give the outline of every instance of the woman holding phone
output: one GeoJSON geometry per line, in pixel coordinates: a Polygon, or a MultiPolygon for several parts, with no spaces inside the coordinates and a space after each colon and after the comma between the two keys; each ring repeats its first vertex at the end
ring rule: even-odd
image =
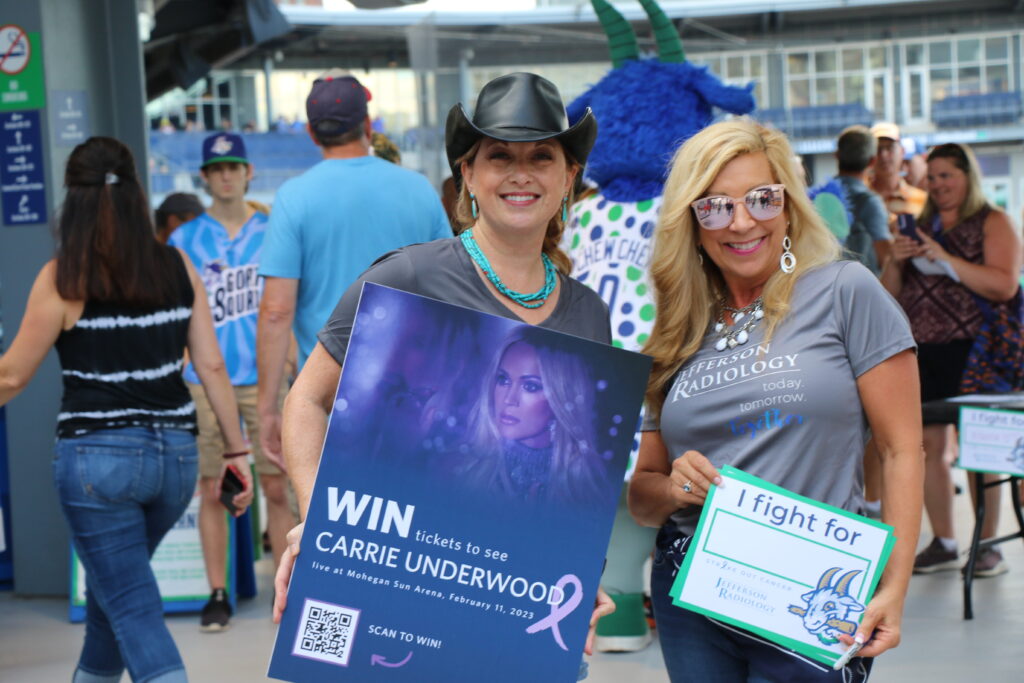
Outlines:
{"type": "Polygon", "coordinates": [[[176,523],[195,494],[198,460],[195,442],[195,408],[180,373],[186,348],[210,397],[227,445],[224,468],[233,465],[241,473],[246,488],[231,499],[240,515],[252,500],[245,445],[231,387],[218,346],[202,282],[186,257],[157,241],[130,150],[114,138],[92,137],[72,150],[65,173],[66,198],[60,215],[57,256],[43,266],[32,288],[22,323],[9,351],[0,358],[0,406],[14,398],[29,382],[51,347],[56,347],[61,362],[64,391],[58,420],[54,479],[74,546],[87,574],[85,641],[73,679],[74,683],[117,683],[126,668],[134,681],[177,683],[187,680],[182,659],[165,624],[159,589],[148,561],[165,534],[176,523]]]}
{"type": "MultiPolygon", "coordinates": [[[[969,356],[986,320],[1004,314],[1019,316],[1020,308],[1021,243],[1007,215],[989,204],[982,192],[980,166],[968,147],[955,143],[939,144],[928,154],[928,200],[912,231],[908,226],[895,239],[890,258],[881,275],[882,283],[906,311],[918,348],[922,402],[936,401],[967,393],[1020,390],[1021,386],[992,389],[966,379],[969,356]]],[[[914,573],[928,573],[956,569],[960,564],[953,520],[953,485],[950,467],[946,460],[948,425],[930,423],[924,427],[925,469],[925,491],[924,504],[935,538],[915,559],[914,573]]],[[[1008,570],[999,550],[995,547],[984,550],[975,563],[974,575],[984,577],[995,576],[1008,570]]],[[[986,513],[981,538],[993,538],[998,527],[999,488],[986,491],[986,513]]],[[[1004,349],[1013,356],[997,360],[1019,368],[1022,360],[1020,347],[1004,349]]]]}

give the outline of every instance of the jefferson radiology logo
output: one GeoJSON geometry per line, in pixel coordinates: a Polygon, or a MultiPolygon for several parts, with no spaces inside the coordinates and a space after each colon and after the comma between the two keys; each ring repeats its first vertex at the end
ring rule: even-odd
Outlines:
{"type": "Polygon", "coordinates": [[[730,355],[703,358],[691,364],[678,374],[671,391],[671,401],[675,402],[682,398],[688,398],[738,384],[761,379],[769,376],[800,371],[797,365],[798,354],[770,354],[771,343],[746,348],[730,355]]]}
{"type": "Polygon", "coordinates": [[[215,327],[243,317],[257,314],[263,287],[263,278],[257,274],[258,265],[252,264],[235,267],[229,267],[220,259],[205,264],[202,277],[207,293],[215,327]]]}

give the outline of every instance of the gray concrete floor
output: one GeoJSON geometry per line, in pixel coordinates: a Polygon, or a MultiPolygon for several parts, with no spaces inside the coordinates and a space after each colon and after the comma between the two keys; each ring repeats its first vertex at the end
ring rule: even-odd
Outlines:
{"type": "MultiPolygon", "coordinates": [[[[877,660],[873,683],[955,682],[974,683],[1004,683],[1024,681],[1024,543],[1016,540],[1001,546],[1012,571],[1000,577],[977,580],[974,585],[976,619],[962,621],[961,585],[957,571],[912,578],[903,624],[903,644],[877,660]]],[[[0,593],[0,682],[50,683],[69,680],[81,645],[83,626],[67,623],[67,600],[20,598],[0,593]]],[[[196,615],[170,616],[167,621],[185,660],[190,678],[194,683],[265,680],[265,673],[276,630],[269,618],[270,563],[264,560],[258,566],[261,596],[242,603],[229,632],[209,635],[198,632],[196,615]]],[[[668,683],[657,642],[641,652],[626,654],[596,654],[591,660],[591,683],[668,683]]],[[[973,525],[967,494],[957,497],[958,537],[965,548],[973,525]]],[[[1001,531],[1008,533],[1015,529],[1015,520],[1009,508],[1008,492],[1004,490],[1001,531]]],[[[926,522],[922,534],[922,545],[931,539],[926,522]]]]}

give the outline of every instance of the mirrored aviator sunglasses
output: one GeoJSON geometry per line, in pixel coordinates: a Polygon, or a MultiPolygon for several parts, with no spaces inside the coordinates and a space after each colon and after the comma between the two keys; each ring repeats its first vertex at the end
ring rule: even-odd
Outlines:
{"type": "MultiPolygon", "coordinates": [[[[741,199],[722,195],[715,195],[701,198],[691,203],[696,219],[703,228],[710,230],[722,229],[731,225],[735,214],[735,204],[741,199]]],[[[778,216],[784,208],[785,185],[780,184],[770,184],[751,189],[742,199],[748,212],[756,220],[769,220],[778,216]]]]}

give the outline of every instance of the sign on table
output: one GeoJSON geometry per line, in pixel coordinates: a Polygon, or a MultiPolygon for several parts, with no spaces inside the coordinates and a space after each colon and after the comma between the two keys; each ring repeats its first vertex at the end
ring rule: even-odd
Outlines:
{"type": "Polygon", "coordinates": [[[960,412],[959,430],[960,440],[958,467],[973,471],[1006,474],[1024,477],[1024,412],[968,407],[961,407],[960,412]]]}

